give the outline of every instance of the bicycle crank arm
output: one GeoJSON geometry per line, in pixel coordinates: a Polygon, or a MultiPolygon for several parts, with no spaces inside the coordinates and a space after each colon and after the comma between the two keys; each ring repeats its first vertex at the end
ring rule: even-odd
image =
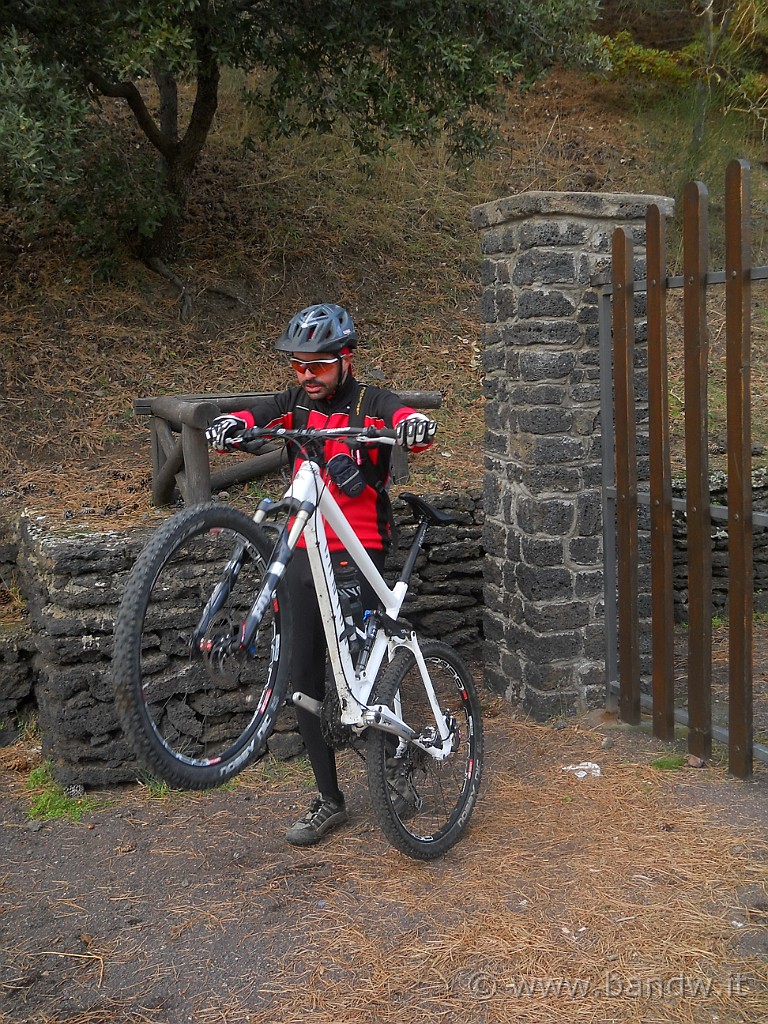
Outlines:
{"type": "Polygon", "coordinates": [[[319,717],[322,709],[322,702],[316,699],[312,698],[300,691],[295,691],[289,698],[287,703],[291,703],[296,706],[319,717]]]}
{"type": "Polygon", "coordinates": [[[377,705],[364,711],[362,716],[364,725],[386,732],[391,733],[403,739],[412,740],[417,737],[417,733],[396,716],[385,705],[377,705]]]}

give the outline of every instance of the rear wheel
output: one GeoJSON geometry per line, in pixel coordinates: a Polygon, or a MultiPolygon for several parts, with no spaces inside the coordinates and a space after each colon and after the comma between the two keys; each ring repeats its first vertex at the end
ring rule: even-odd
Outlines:
{"type": "MultiPolygon", "coordinates": [[[[478,795],[481,777],[483,749],[481,714],[476,688],[465,662],[451,647],[439,641],[429,640],[420,644],[438,704],[445,719],[455,727],[451,754],[439,761],[413,742],[402,741],[380,730],[371,728],[368,733],[368,784],[373,808],[383,832],[396,848],[411,857],[427,860],[439,857],[458,841],[467,825],[478,795]]],[[[423,738],[434,727],[435,718],[415,660],[411,652],[401,648],[378,682],[372,703],[386,705],[423,738]]]]}
{"type": "Polygon", "coordinates": [[[214,503],[185,510],[164,524],[141,553],[129,578],[119,610],[115,629],[113,667],[116,706],[126,735],[144,768],[172,785],[195,789],[220,785],[249,765],[262,751],[287,692],[289,660],[284,641],[290,630],[290,614],[284,595],[273,595],[247,648],[240,645],[242,625],[262,586],[273,547],[266,533],[242,512],[214,503]]]}

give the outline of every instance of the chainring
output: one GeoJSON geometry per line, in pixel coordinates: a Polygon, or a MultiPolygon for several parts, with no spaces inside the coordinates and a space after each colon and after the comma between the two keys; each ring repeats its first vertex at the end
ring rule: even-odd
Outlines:
{"type": "Polygon", "coordinates": [[[326,687],[326,691],[322,706],[320,718],[321,731],[327,744],[335,749],[341,749],[352,746],[353,742],[357,737],[352,728],[341,723],[341,708],[337,688],[330,682],[326,687]]]}

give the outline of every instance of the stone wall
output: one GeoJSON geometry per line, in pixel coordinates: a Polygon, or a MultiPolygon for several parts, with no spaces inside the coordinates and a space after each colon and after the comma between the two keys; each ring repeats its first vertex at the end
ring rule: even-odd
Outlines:
{"type": "Polygon", "coordinates": [[[603,614],[600,371],[597,297],[589,282],[610,265],[613,230],[619,225],[631,227],[638,244],[638,276],[643,276],[644,219],[648,204],[657,203],[668,217],[673,201],[659,196],[532,192],[476,207],[472,215],[482,249],[482,314],[486,405],[485,512],[486,581],[484,629],[487,642],[486,682],[540,718],[605,701],[603,614]]]}
{"type": "Polygon", "coordinates": [[[19,720],[34,703],[33,691],[35,678],[34,663],[35,646],[34,639],[26,622],[0,623],[0,746],[16,740],[19,720]]]}
{"type": "MultiPolygon", "coordinates": [[[[23,591],[28,602],[30,630],[25,641],[31,654],[25,679],[18,682],[17,692],[35,690],[44,754],[51,759],[58,782],[96,786],[127,781],[137,777],[132,754],[123,739],[114,709],[110,673],[113,622],[126,576],[148,536],[148,531],[60,533],[48,529],[44,519],[25,518],[19,525],[18,564],[23,591]]],[[[403,613],[425,635],[438,637],[463,649],[470,660],[477,661],[481,644],[483,553],[481,543],[483,513],[481,493],[435,497],[434,504],[460,515],[461,524],[431,529],[412,579],[413,593],[403,613]]],[[[285,755],[296,754],[302,746],[292,731],[293,717],[287,713],[274,740],[275,752],[285,755]]],[[[415,527],[399,520],[399,548],[407,548],[415,527]]],[[[0,655],[5,666],[13,663],[10,648],[0,655]]],[[[399,566],[403,559],[403,551],[390,562],[399,566]]]]}
{"type": "MultiPolygon", "coordinates": [[[[687,530],[685,514],[676,511],[673,515],[673,577],[675,616],[677,622],[688,622],[687,530]]],[[[729,567],[727,521],[720,520],[712,522],[711,533],[712,567],[712,603],[714,614],[723,615],[727,610],[729,567]]],[[[768,612],[768,528],[753,526],[754,612],[759,613],[768,612]]],[[[768,469],[763,468],[752,473],[752,503],[755,514],[768,512],[768,469]]],[[[721,472],[710,476],[710,503],[727,507],[727,476],[721,472]]],[[[673,496],[685,499],[685,480],[674,480],[673,496]]],[[[647,549],[650,544],[649,531],[643,539],[647,549]]]]}
{"type": "MultiPolygon", "coordinates": [[[[27,623],[23,621],[0,622],[0,746],[12,742],[17,736],[19,721],[24,716],[26,709],[34,704],[33,690],[34,680],[33,658],[35,651],[34,641],[27,623]]],[[[11,588],[17,586],[18,578],[16,564],[18,549],[17,539],[9,523],[0,516],[0,577],[4,587],[11,588]]]]}

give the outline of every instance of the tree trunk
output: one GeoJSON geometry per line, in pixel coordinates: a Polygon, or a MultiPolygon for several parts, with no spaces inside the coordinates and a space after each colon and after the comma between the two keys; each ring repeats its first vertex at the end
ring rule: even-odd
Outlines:
{"type": "Polygon", "coordinates": [[[174,260],[179,254],[186,207],[196,166],[207,139],[218,104],[219,65],[208,49],[207,40],[200,38],[197,43],[198,65],[196,96],[186,132],[179,139],[178,120],[178,87],[175,78],[165,69],[155,69],[155,78],[160,98],[160,130],[164,144],[160,150],[161,170],[164,186],[169,202],[169,208],[152,234],[142,239],[141,254],[143,259],[174,260]]]}
{"type": "Polygon", "coordinates": [[[170,163],[161,157],[161,165],[164,185],[171,207],[161,219],[155,230],[149,235],[141,238],[140,255],[143,260],[158,259],[165,261],[174,260],[179,254],[181,245],[186,206],[191,187],[192,172],[185,174],[177,161],[170,163]]]}

